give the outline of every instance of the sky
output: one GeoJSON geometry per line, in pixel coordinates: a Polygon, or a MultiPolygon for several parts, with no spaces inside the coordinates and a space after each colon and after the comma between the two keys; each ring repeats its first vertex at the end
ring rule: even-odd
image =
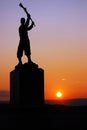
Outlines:
{"type": "MultiPolygon", "coordinates": [[[[10,73],[15,67],[18,62],[17,55],[16,56],[17,49],[19,42],[19,38],[18,29],[20,25],[20,19],[21,17],[25,17],[26,19],[26,15],[22,8],[19,7],[19,3],[21,2],[27,9],[36,25],[28,34],[30,39],[31,51],[31,57],[32,61],[38,64],[40,68],[44,68],[44,91],[45,99],[56,99],[56,93],[57,91],[61,91],[63,96],[62,97],[63,99],[80,98],[87,98],[87,1],[85,0],[3,0],[1,1],[0,2],[0,50],[0,86],[0,97],[4,97],[5,93],[2,91],[10,91],[10,73]]],[[[22,58],[23,63],[24,63],[28,60],[24,54],[22,58]]]]}

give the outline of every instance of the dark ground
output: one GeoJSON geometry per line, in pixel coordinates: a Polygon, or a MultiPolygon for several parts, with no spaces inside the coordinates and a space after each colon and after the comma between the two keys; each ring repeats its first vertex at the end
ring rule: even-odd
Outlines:
{"type": "Polygon", "coordinates": [[[77,130],[83,130],[87,129],[87,106],[82,107],[82,106],[75,107],[71,107],[59,105],[49,105],[45,104],[44,106],[40,107],[15,107],[11,106],[8,104],[1,104],[0,107],[0,130],[2,130],[2,128],[21,129],[23,128],[24,130],[28,129],[26,130],[41,129],[52,128],[54,130],[56,128],[59,130],[65,129],[68,130],[66,129],[72,130],[70,129],[77,130]]]}

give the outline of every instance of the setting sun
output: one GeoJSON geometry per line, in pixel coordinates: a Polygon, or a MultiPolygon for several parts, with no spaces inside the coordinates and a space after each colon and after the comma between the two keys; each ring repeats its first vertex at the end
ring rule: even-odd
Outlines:
{"type": "Polygon", "coordinates": [[[60,91],[56,93],[56,96],[59,98],[63,97],[62,96],[62,91],[61,93],[60,91]]]}

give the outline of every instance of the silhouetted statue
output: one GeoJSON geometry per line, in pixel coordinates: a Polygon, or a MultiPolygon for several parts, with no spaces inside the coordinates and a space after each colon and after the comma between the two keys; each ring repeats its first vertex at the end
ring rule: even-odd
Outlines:
{"type": "Polygon", "coordinates": [[[19,61],[18,66],[22,65],[22,59],[21,59],[23,55],[23,51],[24,51],[26,56],[27,56],[29,64],[31,61],[31,56],[30,41],[28,35],[28,31],[32,29],[35,25],[32,19],[31,20],[31,16],[28,12],[26,8],[24,8],[24,7],[20,2],[19,6],[23,8],[27,16],[27,20],[24,19],[26,18],[21,18],[20,20],[21,24],[19,28],[19,33],[20,39],[17,52],[17,57],[19,61]],[[31,25],[30,23],[31,21],[31,25]]]}
{"type": "Polygon", "coordinates": [[[15,105],[22,106],[43,106],[44,104],[44,70],[41,68],[39,68],[38,64],[35,63],[31,61],[31,57],[30,42],[28,36],[28,31],[32,29],[35,25],[32,19],[31,18],[30,14],[27,12],[26,7],[25,9],[21,3],[18,5],[21,6],[24,10],[27,15],[27,19],[25,22],[25,18],[21,18],[21,24],[19,28],[19,32],[20,40],[17,52],[17,55],[19,62],[15,67],[15,69],[10,72],[10,102],[11,104],[17,106],[15,105]],[[23,50],[28,59],[28,63],[26,63],[22,64],[22,60],[21,59],[23,55],[23,50]],[[29,24],[30,23],[32,24],[29,24]]]}

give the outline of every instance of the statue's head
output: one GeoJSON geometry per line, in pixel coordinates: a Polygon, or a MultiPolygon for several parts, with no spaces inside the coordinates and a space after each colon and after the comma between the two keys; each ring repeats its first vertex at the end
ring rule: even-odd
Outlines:
{"type": "Polygon", "coordinates": [[[20,24],[24,24],[25,22],[25,18],[21,18],[20,22],[22,23],[20,24]]]}

